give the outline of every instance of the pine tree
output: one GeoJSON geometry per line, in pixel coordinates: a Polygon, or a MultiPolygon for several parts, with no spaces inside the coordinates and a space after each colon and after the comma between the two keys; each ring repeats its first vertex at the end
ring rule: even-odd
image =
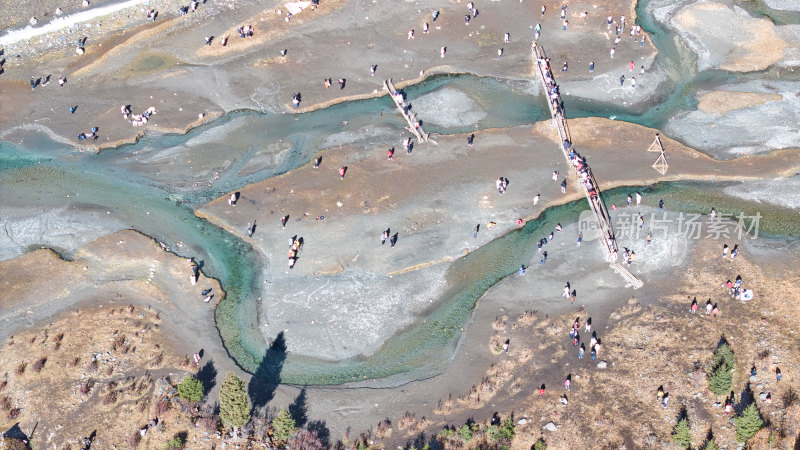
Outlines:
{"type": "Polygon", "coordinates": [[[718,450],[718,448],[716,444],[713,440],[708,440],[704,446],[703,445],[702,450],[718,450]]]}
{"type": "Polygon", "coordinates": [[[193,376],[189,375],[184,378],[178,386],[177,390],[180,397],[193,401],[198,402],[204,397],[204,388],[202,382],[193,376]]]}
{"type": "Polygon", "coordinates": [[[272,421],[272,425],[274,432],[273,436],[275,440],[282,442],[287,440],[297,429],[295,421],[287,409],[281,408],[277,416],[272,421]]]}
{"type": "Polygon", "coordinates": [[[727,343],[724,343],[715,350],[712,365],[712,367],[716,367],[724,362],[731,368],[735,367],[735,356],[731,348],[727,343]]]}
{"type": "Polygon", "coordinates": [[[715,395],[726,395],[730,390],[732,386],[732,372],[727,363],[723,362],[723,363],[715,367],[707,379],[708,387],[715,395]]]}
{"type": "Polygon", "coordinates": [[[732,386],[733,377],[732,373],[735,368],[735,356],[731,348],[727,343],[723,343],[714,352],[711,368],[711,372],[707,379],[708,387],[715,395],[726,395],[730,390],[732,386]]]}
{"type": "Polygon", "coordinates": [[[231,372],[228,372],[222,384],[219,396],[220,402],[220,418],[224,426],[233,428],[235,436],[238,433],[238,429],[246,425],[250,420],[250,414],[251,404],[244,385],[244,381],[231,372]]]}
{"type": "Polygon", "coordinates": [[[745,442],[759,431],[765,425],[759,411],[754,403],[752,403],[747,407],[746,407],[741,416],[734,418],[734,422],[736,426],[736,434],[738,442],[745,442]]]}
{"type": "Polygon", "coordinates": [[[674,429],[672,436],[672,442],[680,446],[685,449],[691,447],[691,431],[688,420],[687,418],[682,418],[678,423],[674,429]]]}

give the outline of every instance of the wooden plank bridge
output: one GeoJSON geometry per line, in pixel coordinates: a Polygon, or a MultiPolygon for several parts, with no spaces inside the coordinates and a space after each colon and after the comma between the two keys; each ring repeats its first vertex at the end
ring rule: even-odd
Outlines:
{"type": "Polygon", "coordinates": [[[541,81],[554,124],[557,129],[560,140],[560,147],[566,158],[568,164],[572,169],[594,215],[596,224],[600,234],[600,240],[612,269],[623,277],[627,284],[635,289],[640,287],[644,284],[618,262],[618,248],[609,213],[602,198],[599,185],[588,165],[577,156],[566,120],[563,114],[562,101],[545,53],[541,47],[535,46],[533,50],[538,77],[541,81]]]}
{"type": "Polygon", "coordinates": [[[411,105],[403,100],[403,95],[396,90],[391,79],[384,80],[384,87],[388,92],[408,124],[407,130],[414,134],[419,142],[431,141],[431,142],[437,143],[430,138],[430,133],[426,133],[423,129],[416,116],[416,113],[411,111],[411,105]]]}

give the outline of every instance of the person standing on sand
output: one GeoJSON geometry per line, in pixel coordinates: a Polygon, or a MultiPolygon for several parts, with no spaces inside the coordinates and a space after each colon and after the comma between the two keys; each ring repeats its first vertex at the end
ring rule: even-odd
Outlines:
{"type": "Polygon", "coordinates": [[[540,194],[536,194],[533,199],[533,204],[535,207],[538,203],[540,199],[540,194]]]}
{"type": "Polygon", "coordinates": [[[553,172],[552,179],[555,184],[558,180],[558,172],[557,170],[553,172]]]}
{"type": "Polygon", "coordinates": [[[542,384],[539,389],[538,392],[538,396],[541,400],[542,399],[545,393],[545,384],[542,384]]]}
{"type": "Polygon", "coordinates": [[[723,246],[722,257],[723,259],[727,257],[729,251],[729,247],[727,243],[726,242],[723,246]]]}
{"type": "Polygon", "coordinates": [[[718,307],[715,303],[712,309],[712,318],[716,318],[719,313],[718,307]]]}
{"type": "Polygon", "coordinates": [[[778,367],[777,366],[775,370],[776,376],[776,383],[778,383],[781,381],[782,377],[781,369],[778,367]]]}
{"type": "Polygon", "coordinates": [[[540,265],[544,265],[546,261],[547,257],[547,251],[544,251],[540,260],[540,265]]]}
{"type": "Polygon", "coordinates": [[[394,149],[392,146],[387,152],[387,158],[388,160],[392,160],[393,159],[394,149]]]}
{"type": "Polygon", "coordinates": [[[390,229],[388,229],[384,231],[381,236],[381,245],[384,245],[386,242],[389,236],[390,229]]]}
{"type": "Polygon", "coordinates": [[[473,147],[474,137],[475,137],[474,132],[467,137],[467,145],[471,147],[472,145],[473,147]]]}
{"type": "Polygon", "coordinates": [[[595,65],[593,61],[590,61],[589,66],[589,73],[593,73],[595,65]]]}
{"type": "Polygon", "coordinates": [[[504,35],[504,43],[507,44],[509,43],[510,39],[510,33],[506,32],[504,35]]]}
{"type": "Polygon", "coordinates": [[[447,47],[443,46],[440,50],[440,57],[443,58],[444,58],[446,53],[447,47]]]}
{"type": "Polygon", "coordinates": [[[696,296],[692,301],[690,309],[691,310],[691,314],[695,314],[696,311],[698,307],[698,302],[697,304],[696,296]]]}
{"type": "Polygon", "coordinates": [[[578,352],[578,359],[582,359],[584,355],[585,349],[585,344],[581,344],[581,345],[578,352]]]}
{"type": "Polygon", "coordinates": [[[591,331],[592,322],[592,318],[590,317],[589,317],[586,322],[585,327],[585,333],[590,333],[591,331]]]}
{"type": "Polygon", "coordinates": [[[621,88],[623,86],[625,81],[625,77],[624,74],[620,77],[619,82],[620,80],[620,84],[621,88]]]}
{"type": "Polygon", "coordinates": [[[398,238],[398,233],[394,233],[396,234],[392,235],[390,239],[389,238],[390,246],[392,248],[396,245],[398,238]]]}
{"type": "Polygon", "coordinates": [[[347,167],[345,166],[341,166],[339,170],[340,179],[344,179],[347,169],[347,167]]]}
{"type": "Polygon", "coordinates": [[[571,383],[571,375],[568,375],[564,382],[565,389],[568,391],[570,391],[571,383]]]}
{"type": "Polygon", "coordinates": [[[708,299],[706,305],[706,315],[710,314],[712,310],[713,306],[710,299],[708,299]]]}
{"type": "Polygon", "coordinates": [[[542,5],[541,10],[541,17],[543,18],[545,14],[546,10],[546,6],[544,5],[542,5]]]}
{"type": "Polygon", "coordinates": [[[582,243],[582,233],[579,233],[577,239],[577,247],[580,247],[582,243]]]}
{"type": "Polygon", "coordinates": [[[477,224],[474,229],[473,236],[475,238],[477,238],[478,233],[480,228],[480,224],[477,224]]]}
{"type": "Polygon", "coordinates": [[[571,283],[567,282],[563,289],[562,297],[567,298],[569,298],[570,294],[570,284],[571,283]]]}

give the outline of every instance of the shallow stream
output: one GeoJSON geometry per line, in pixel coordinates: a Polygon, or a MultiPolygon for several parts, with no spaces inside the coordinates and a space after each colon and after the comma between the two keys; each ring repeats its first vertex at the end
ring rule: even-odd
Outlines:
{"type": "MultiPolygon", "coordinates": [[[[268,347],[256,324],[257,299],[261,297],[264,262],[246,242],[194,215],[194,208],[226,193],[306,164],[321,149],[339,143],[397,139],[403,126],[391,100],[386,97],[348,102],[304,114],[267,114],[237,111],[184,135],[150,135],[135,144],[93,155],[79,154],[37,132],[25,137],[22,146],[0,141],[0,203],[11,197],[27,199],[40,208],[101,208],[130,227],[153,237],[178,254],[203,260],[205,273],[221,280],[228,296],[217,308],[217,322],[225,347],[240,366],[254,372],[268,347]],[[220,146],[226,148],[220,163],[220,146]]],[[[549,209],[533,221],[454,262],[447,273],[448,289],[426,316],[385,343],[372,357],[334,362],[289,356],[283,367],[282,382],[297,384],[334,384],[382,378],[389,384],[423,378],[440,372],[452,356],[462,328],[474,310],[475,304],[487,289],[531,260],[542,233],[558,223],[573,222],[585,207],[584,200],[549,209]]],[[[691,53],[651,19],[645,0],[638,5],[640,23],[651,35],[660,52],[657,62],[673,77],[671,93],[637,114],[605,104],[571,98],[567,108],[568,117],[601,116],[658,127],[677,112],[694,109],[694,94],[699,87],[748,79],[754,75],[735,75],[714,70],[697,74],[682,69],[693,65],[691,53]]],[[[454,75],[434,77],[405,90],[411,100],[449,88],[466,94],[486,115],[476,122],[446,127],[426,127],[432,132],[446,134],[532,123],[547,118],[544,101],[535,95],[534,82],[454,75]]],[[[760,230],[793,237],[799,236],[797,215],[781,208],[734,200],[704,184],[670,184],[648,188],[650,194],[663,197],[672,210],[706,213],[713,205],[719,211],[758,211],[765,215],[760,230]]],[[[606,203],[621,203],[629,190],[622,188],[605,193],[606,203]]]]}

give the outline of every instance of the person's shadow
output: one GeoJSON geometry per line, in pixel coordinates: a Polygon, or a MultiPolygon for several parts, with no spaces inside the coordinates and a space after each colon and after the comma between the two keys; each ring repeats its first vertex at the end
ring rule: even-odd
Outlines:
{"type": "Polygon", "coordinates": [[[248,385],[248,393],[252,402],[253,411],[259,410],[265,407],[269,401],[273,398],[275,391],[280,382],[280,375],[287,353],[287,348],[284,333],[280,332],[267,350],[264,357],[255,372],[248,385]]]}

